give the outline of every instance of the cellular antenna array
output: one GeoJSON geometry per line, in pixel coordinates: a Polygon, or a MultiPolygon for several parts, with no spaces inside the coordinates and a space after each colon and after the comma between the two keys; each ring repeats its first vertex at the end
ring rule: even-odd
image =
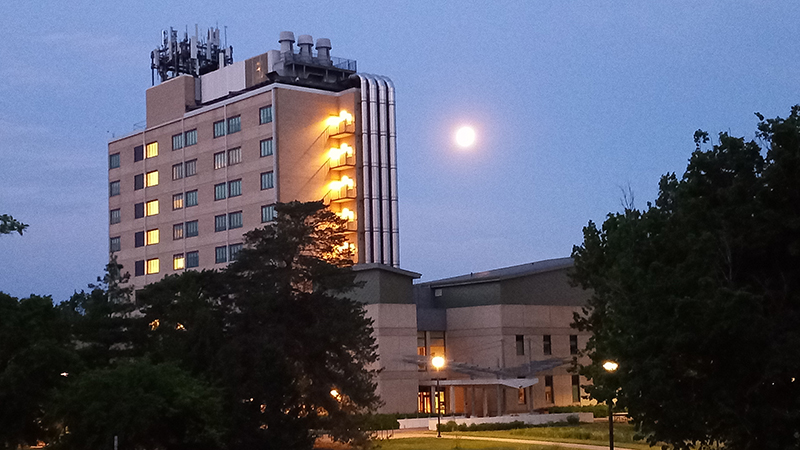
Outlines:
{"type": "Polygon", "coordinates": [[[198,76],[232,64],[233,60],[233,46],[222,47],[220,43],[220,31],[218,27],[209,28],[206,39],[199,39],[198,34],[198,28],[196,24],[194,36],[189,37],[186,31],[182,40],[178,41],[178,31],[170,27],[169,31],[162,31],[162,45],[151,52],[151,72],[152,84],[155,85],[155,74],[158,73],[161,83],[182,74],[198,76]]]}

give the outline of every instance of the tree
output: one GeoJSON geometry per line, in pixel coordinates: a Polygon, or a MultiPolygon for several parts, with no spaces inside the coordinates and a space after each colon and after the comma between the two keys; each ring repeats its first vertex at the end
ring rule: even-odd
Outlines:
{"type": "Polygon", "coordinates": [[[360,436],[355,422],[357,414],[373,410],[379,403],[373,380],[374,372],[366,368],[377,359],[371,324],[361,304],[347,298],[346,294],[355,287],[350,250],[345,245],[345,222],[319,202],[305,203],[294,202],[276,205],[277,217],[275,222],[246,234],[244,248],[224,272],[186,272],[146,287],[137,297],[141,302],[141,311],[152,326],[147,350],[155,360],[178,361],[186,370],[221,387],[224,393],[224,408],[230,419],[229,447],[311,448],[314,438],[312,430],[324,427],[344,441],[360,436]]]}
{"type": "Polygon", "coordinates": [[[29,226],[20,222],[16,220],[11,216],[3,213],[0,217],[0,234],[10,234],[14,232],[18,232],[21,236],[24,230],[29,226]]]}
{"type": "Polygon", "coordinates": [[[641,211],[626,208],[622,213],[610,214],[599,230],[591,221],[584,229],[584,242],[572,251],[575,259],[574,282],[593,292],[582,314],[576,314],[575,327],[593,332],[585,351],[593,362],[579,370],[594,383],[587,388],[591,396],[603,402],[615,395],[651,444],[662,441],[681,449],[721,444],[730,449],[784,449],[800,447],[800,183],[800,107],[795,106],[787,119],[761,120],[757,137],[769,147],[765,154],[757,142],[720,134],[718,143],[704,150],[708,135],[700,131],[694,135],[697,146],[680,181],[673,173],[661,177],[657,201],[641,211]],[[619,362],[619,370],[611,376],[599,367],[607,358],[619,362]]]}

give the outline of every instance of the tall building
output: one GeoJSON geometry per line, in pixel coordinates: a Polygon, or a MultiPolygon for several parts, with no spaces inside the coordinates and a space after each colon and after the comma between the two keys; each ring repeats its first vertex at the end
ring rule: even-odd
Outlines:
{"type": "Polygon", "coordinates": [[[280,32],[279,49],[234,63],[231,47],[221,46],[218,29],[211,29],[205,39],[185,35],[180,41],[176,31],[165,32],[162,45],[152,52],[152,70],[161,82],[146,91],[146,127],[109,143],[109,245],[137,287],[160,280],[165,275],[192,269],[220,268],[235,258],[243,243],[243,233],[273,220],[275,202],[323,200],[332,210],[349,221],[348,245],[354,246],[356,263],[399,266],[394,86],[387,77],[357,73],[356,61],[332,57],[330,39],[317,39],[315,49],[311,36],[301,35],[296,42],[292,32],[280,32]]]}

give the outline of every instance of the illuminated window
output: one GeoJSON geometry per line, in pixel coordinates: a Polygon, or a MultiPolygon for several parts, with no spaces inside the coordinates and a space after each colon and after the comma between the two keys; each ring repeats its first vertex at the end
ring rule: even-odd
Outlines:
{"type": "Polygon", "coordinates": [[[144,159],[144,147],[140,145],[135,147],[134,148],[134,162],[136,162],[140,161],[144,159]]]}
{"type": "Polygon", "coordinates": [[[273,118],[272,110],[272,106],[268,106],[260,108],[259,113],[259,124],[264,124],[272,122],[273,118]]]}
{"type": "Polygon", "coordinates": [[[140,232],[135,232],[135,240],[134,238],[135,244],[135,248],[142,247],[145,245],[145,232],[143,231],[138,231],[140,232]]]}
{"type": "Polygon", "coordinates": [[[572,401],[578,404],[581,400],[580,395],[580,375],[572,375],[572,401]]]}
{"type": "Polygon", "coordinates": [[[109,183],[109,196],[111,197],[115,196],[120,195],[120,181],[114,181],[109,183]]]}
{"type": "Polygon", "coordinates": [[[186,208],[190,207],[195,206],[198,204],[198,193],[197,189],[192,191],[187,191],[185,195],[186,195],[186,208]]]}
{"type": "Polygon", "coordinates": [[[228,134],[232,134],[237,132],[241,130],[241,125],[240,116],[235,116],[237,117],[232,117],[228,119],[227,124],[228,124],[227,128],[227,132],[228,134]]]}
{"type": "Polygon", "coordinates": [[[184,235],[184,226],[183,222],[178,224],[174,224],[173,227],[173,240],[178,240],[183,239],[184,235]]]}
{"type": "Polygon", "coordinates": [[[135,276],[143,276],[145,273],[145,261],[143,260],[136,260],[134,264],[135,268],[134,273],[135,271],[135,276]]]}
{"type": "Polygon", "coordinates": [[[179,163],[172,166],[172,179],[174,180],[178,180],[183,178],[184,174],[184,165],[183,163],[179,163]]]}
{"type": "Polygon", "coordinates": [[[154,245],[159,243],[160,237],[159,229],[155,229],[151,230],[148,230],[146,234],[146,245],[154,245]]]}
{"type": "Polygon", "coordinates": [[[227,216],[224,214],[220,215],[215,216],[215,232],[225,231],[227,228],[227,216]]]}
{"type": "Polygon", "coordinates": [[[110,211],[110,224],[115,224],[120,223],[121,219],[121,213],[120,209],[115,209],[110,211]]]}
{"type": "Polygon", "coordinates": [[[518,404],[523,405],[521,404],[526,404],[526,389],[524,388],[519,388],[518,391],[518,404]]]}
{"type": "Polygon", "coordinates": [[[273,139],[269,139],[261,140],[260,143],[260,156],[263,157],[273,155],[274,151],[273,144],[273,139]]]}
{"type": "Polygon", "coordinates": [[[215,138],[220,137],[225,135],[225,120],[221,121],[214,122],[213,127],[213,137],[215,138]]]}
{"type": "Polygon", "coordinates": [[[147,202],[145,206],[145,210],[146,216],[153,216],[158,214],[159,212],[159,204],[158,200],[154,200],[147,202]]]}
{"type": "Polygon", "coordinates": [[[554,396],[553,379],[553,375],[545,375],[545,403],[554,403],[554,396]]]}
{"type": "Polygon", "coordinates": [[[228,150],[228,165],[232,165],[239,164],[241,161],[241,149],[242,148],[238,147],[233,149],[228,150]]]}
{"type": "Polygon", "coordinates": [[[237,212],[233,212],[228,215],[228,223],[229,229],[241,228],[243,225],[242,210],[237,212]]]}
{"type": "Polygon", "coordinates": [[[119,235],[115,237],[111,237],[110,240],[109,251],[111,252],[115,252],[120,251],[121,247],[121,243],[119,235]]]}
{"type": "Polygon", "coordinates": [[[187,131],[185,134],[185,145],[186,147],[191,146],[197,144],[197,130],[195,129],[193,130],[187,131]]]}
{"type": "Polygon", "coordinates": [[[184,197],[182,193],[177,194],[173,195],[173,210],[183,209],[183,203],[184,197]]]}
{"type": "Polygon", "coordinates": [[[134,215],[136,219],[144,217],[145,213],[144,203],[136,203],[134,206],[134,215]]]}
{"type": "Polygon", "coordinates": [[[159,180],[158,175],[158,171],[156,170],[157,171],[152,171],[147,173],[146,176],[146,187],[150,187],[158,185],[159,180]]]}
{"type": "Polygon", "coordinates": [[[516,335],[515,341],[516,345],[516,353],[519,357],[519,355],[523,355],[525,354],[524,345],[524,335],[516,335]]]}
{"type": "Polygon", "coordinates": [[[172,149],[175,150],[180,149],[184,147],[184,136],[181,132],[181,134],[173,135],[172,138],[172,149]]]}
{"type": "Polygon", "coordinates": [[[197,171],[196,166],[196,159],[194,159],[185,162],[185,168],[184,173],[185,177],[190,177],[196,175],[197,171]]]}
{"type": "Polygon", "coordinates": [[[546,355],[552,355],[551,335],[543,335],[543,354],[546,355]]]}
{"type": "Polygon", "coordinates": [[[241,179],[237,180],[231,181],[229,183],[229,197],[233,197],[240,196],[242,193],[241,183],[241,179]]]}
{"type": "Polygon", "coordinates": [[[233,244],[229,246],[229,261],[235,261],[238,257],[239,252],[240,252],[243,247],[243,244],[239,243],[240,244],[233,244]]]}
{"type": "Polygon", "coordinates": [[[114,153],[116,154],[109,155],[109,169],[119,168],[120,166],[120,154],[118,153],[114,153]]]}
{"type": "Polygon", "coordinates": [[[274,188],[274,171],[270,171],[261,174],[261,188],[262,190],[274,188]]]}
{"type": "Polygon", "coordinates": [[[198,236],[198,222],[199,221],[195,220],[194,221],[190,221],[185,223],[185,233],[186,237],[193,237],[198,236]]]}
{"type": "Polygon", "coordinates": [[[213,155],[214,157],[214,170],[218,169],[223,168],[226,166],[226,157],[225,152],[218,152],[213,155]]]}
{"type": "Polygon", "coordinates": [[[227,262],[227,253],[228,251],[227,246],[222,246],[220,247],[216,247],[215,250],[215,263],[223,263],[227,262]]]}
{"type": "Polygon", "coordinates": [[[183,254],[176,254],[174,255],[173,256],[173,270],[181,270],[185,268],[185,259],[183,254]]]}
{"type": "Polygon", "coordinates": [[[158,142],[152,142],[152,143],[146,145],[145,156],[147,158],[152,158],[158,156],[158,142]]]}
{"type": "Polygon", "coordinates": [[[140,190],[144,188],[144,174],[138,174],[134,176],[134,190],[140,190]]]}
{"type": "Polygon", "coordinates": [[[569,336],[570,342],[570,355],[576,355],[579,353],[578,342],[578,336],[576,335],[571,335],[569,336]]]}
{"type": "Polygon", "coordinates": [[[274,205],[266,205],[261,207],[261,222],[264,223],[270,222],[275,220],[275,209],[274,205]]]}
{"type": "Polygon", "coordinates": [[[445,336],[445,331],[430,331],[428,335],[429,339],[429,345],[431,359],[432,358],[437,356],[446,357],[445,336]]]}
{"type": "Polygon", "coordinates": [[[227,195],[227,184],[225,183],[219,183],[221,184],[217,184],[214,186],[215,192],[215,201],[218,200],[225,199],[227,195]]]}
{"type": "Polygon", "coordinates": [[[154,258],[146,261],[146,273],[149,274],[155,274],[159,273],[159,260],[158,258],[154,258]]]}
{"type": "MultiPolygon", "coordinates": [[[[417,353],[420,358],[417,360],[423,360],[427,361],[427,348],[426,331],[417,331],[417,353]]],[[[422,362],[418,363],[418,370],[422,371],[427,370],[427,364],[422,362]]]]}
{"type": "Polygon", "coordinates": [[[194,251],[192,252],[187,252],[186,255],[186,267],[189,268],[198,267],[199,265],[199,253],[198,251],[194,251]]]}

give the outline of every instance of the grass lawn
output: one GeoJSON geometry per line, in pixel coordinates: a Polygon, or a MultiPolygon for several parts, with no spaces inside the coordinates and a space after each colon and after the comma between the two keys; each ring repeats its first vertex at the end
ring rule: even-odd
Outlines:
{"type": "MultiPolygon", "coordinates": [[[[608,445],[608,423],[591,423],[574,426],[546,427],[539,427],[498,431],[468,432],[453,432],[445,433],[452,435],[457,434],[467,436],[479,436],[538,440],[600,445],[608,445]]],[[[635,433],[632,425],[619,423],[614,423],[614,442],[622,447],[646,450],[653,448],[643,441],[635,441],[633,437],[635,433]]]]}
{"type": "Polygon", "coordinates": [[[381,450],[449,450],[456,449],[497,450],[554,450],[558,447],[552,446],[544,446],[524,444],[513,444],[500,442],[447,439],[437,439],[435,436],[430,438],[424,438],[392,439],[376,442],[374,448],[381,450]]]}

